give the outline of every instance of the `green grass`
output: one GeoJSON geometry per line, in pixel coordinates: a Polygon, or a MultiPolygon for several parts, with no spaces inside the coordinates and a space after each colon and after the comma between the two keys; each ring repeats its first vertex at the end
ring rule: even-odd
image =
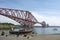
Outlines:
{"type": "Polygon", "coordinates": [[[16,25],[9,23],[0,23],[0,29],[3,29],[1,28],[6,29],[4,28],[9,29],[12,27],[18,27],[16,25]]]}

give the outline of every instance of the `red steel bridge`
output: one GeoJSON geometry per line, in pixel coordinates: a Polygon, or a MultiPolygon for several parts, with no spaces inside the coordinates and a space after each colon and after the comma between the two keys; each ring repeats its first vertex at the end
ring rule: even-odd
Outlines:
{"type": "Polygon", "coordinates": [[[38,23],[42,25],[45,23],[43,22],[41,23],[37,21],[35,17],[31,14],[31,12],[23,10],[14,9],[4,8],[0,8],[0,15],[1,15],[5,16],[14,20],[22,25],[26,26],[31,27],[35,24],[38,23]]]}

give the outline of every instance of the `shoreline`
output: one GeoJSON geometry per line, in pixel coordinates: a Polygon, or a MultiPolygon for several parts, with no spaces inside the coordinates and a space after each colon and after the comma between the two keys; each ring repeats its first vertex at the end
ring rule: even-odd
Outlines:
{"type": "Polygon", "coordinates": [[[42,34],[38,35],[39,34],[35,35],[37,34],[33,34],[31,35],[27,35],[27,37],[23,37],[23,35],[21,35],[18,37],[15,35],[10,35],[6,37],[7,36],[0,36],[0,40],[60,40],[60,35],[52,35],[54,34],[50,35],[40,35],[42,34]],[[29,37],[29,38],[28,39],[28,37],[29,37]]]}

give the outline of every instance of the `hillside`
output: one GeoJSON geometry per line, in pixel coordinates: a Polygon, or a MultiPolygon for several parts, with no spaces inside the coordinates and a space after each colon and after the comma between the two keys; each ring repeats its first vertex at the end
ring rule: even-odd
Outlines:
{"type": "Polygon", "coordinates": [[[9,23],[0,23],[0,29],[10,29],[12,27],[18,27],[16,25],[9,23]]]}

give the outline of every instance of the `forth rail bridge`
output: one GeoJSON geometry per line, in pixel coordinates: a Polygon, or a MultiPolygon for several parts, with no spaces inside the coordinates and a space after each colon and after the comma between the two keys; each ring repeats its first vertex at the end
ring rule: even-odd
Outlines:
{"type": "MultiPolygon", "coordinates": [[[[26,10],[10,9],[10,8],[0,8],[0,15],[2,15],[5,16],[14,20],[19,23],[24,27],[24,31],[21,31],[26,33],[30,32],[28,30],[30,30],[33,27],[34,24],[38,23],[41,24],[43,26],[47,25],[45,24],[45,22],[38,22],[37,19],[31,14],[31,12],[28,11],[25,11],[26,10]],[[27,30],[27,29],[29,29],[27,30]],[[27,30],[27,31],[26,30],[27,30]]],[[[31,31],[32,31],[32,30],[31,31]]]]}

